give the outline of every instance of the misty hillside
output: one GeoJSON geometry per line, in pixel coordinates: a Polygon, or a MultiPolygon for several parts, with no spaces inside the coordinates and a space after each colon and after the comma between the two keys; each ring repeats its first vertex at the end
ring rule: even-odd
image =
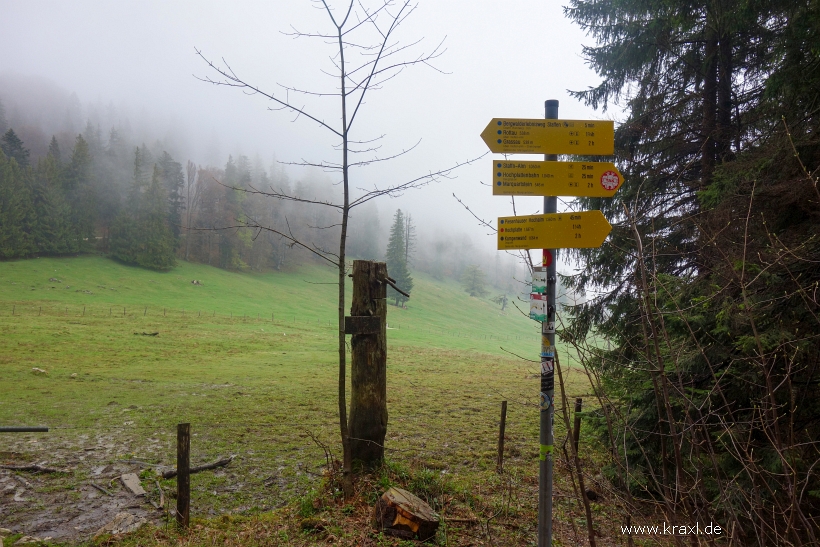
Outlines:
{"type": "MultiPolygon", "coordinates": [[[[249,156],[241,152],[218,158],[213,150],[190,150],[189,140],[151,125],[145,112],[134,114],[127,106],[101,102],[82,104],[78,97],[43,79],[8,75],[0,79],[0,216],[0,258],[17,258],[99,252],[124,263],[168,271],[180,260],[193,261],[235,271],[280,271],[321,260],[314,251],[333,253],[339,242],[339,214],[336,208],[321,205],[338,200],[338,188],[327,175],[317,170],[295,179],[273,154],[249,156]],[[201,165],[188,159],[187,153],[214,162],[201,165]],[[287,195],[295,199],[284,200],[269,194],[287,195]],[[294,246],[293,239],[306,244],[294,246]]],[[[388,260],[388,265],[399,269],[397,260],[407,264],[409,274],[420,270],[440,279],[460,279],[468,266],[478,266],[495,292],[511,294],[526,291],[522,283],[526,278],[518,257],[480,252],[467,235],[418,228],[412,210],[384,209],[390,205],[369,202],[351,211],[346,253],[355,258],[385,260],[389,235],[400,221],[404,252],[388,260]]]]}

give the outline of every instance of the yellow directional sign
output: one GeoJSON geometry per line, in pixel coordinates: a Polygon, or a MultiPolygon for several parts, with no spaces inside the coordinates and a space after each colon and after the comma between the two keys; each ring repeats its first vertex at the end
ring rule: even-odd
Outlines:
{"type": "Polygon", "coordinates": [[[600,247],[612,228],[600,210],[593,211],[558,213],[539,215],[508,217],[500,217],[498,221],[498,250],[524,249],[587,248],[600,247]]]}
{"type": "Polygon", "coordinates": [[[493,160],[493,195],[542,196],[607,197],[612,197],[623,182],[623,177],[612,162],[573,162],[493,160]]]}
{"type": "Polygon", "coordinates": [[[614,122],[597,120],[572,120],[522,119],[494,118],[481,133],[481,137],[493,153],[532,153],[555,154],[600,155],[612,155],[614,151],[614,122]]]}

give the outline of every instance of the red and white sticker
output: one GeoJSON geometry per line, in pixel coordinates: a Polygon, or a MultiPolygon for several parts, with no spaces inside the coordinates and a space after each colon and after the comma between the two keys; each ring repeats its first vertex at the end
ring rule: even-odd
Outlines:
{"type": "Polygon", "coordinates": [[[618,187],[620,183],[620,179],[618,175],[615,171],[605,171],[602,175],[600,180],[601,184],[606,190],[610,191],[614,190],[618,187]]]}

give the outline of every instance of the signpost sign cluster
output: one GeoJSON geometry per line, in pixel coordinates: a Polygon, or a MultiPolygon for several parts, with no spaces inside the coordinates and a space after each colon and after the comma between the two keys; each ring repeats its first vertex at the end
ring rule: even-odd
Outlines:
{"type": "Polygon", "coordinates": [[[554,195],[570,195],[578,197],[612,197],[620,186],[622,177],[613,163],[603,162],[519,161],[495,160],[493,168],[493,195],[541,196],[554,195]]]}
{"type": "Polygon", "coordinates": [[[530,317],[542,324],[540,401],[538,547],[550,547],[552,543],[552,471],[555,343],[556,267],[557,250],[561,248],[592,248],[601,246],[612,227],[600,211],[557,212],[557,196],[588,197],[612,197],[624,179],[613,163],[580,161],[557,162],[557,154],[587,155],[612,155],[614,151],[614,122],[598,120],[558,120],[558,100],[548,100],[545,104],[545,119],[493,118],[480,135],[492,153],[517,154],[545,154],[545,161],[524,161],[494,158],[492,166],[492,195],[528,196],[544,196],[544,215],[502,217],[498,219],[498,250],[543,249],[542,267],[534,267],[530,300],[530,317]]]}

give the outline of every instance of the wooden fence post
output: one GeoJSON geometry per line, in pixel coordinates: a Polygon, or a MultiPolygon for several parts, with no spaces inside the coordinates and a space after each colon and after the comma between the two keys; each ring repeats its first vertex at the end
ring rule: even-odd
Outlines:
{"type": "Polygon", "coordinates": [[[178,424],[177,435],[177,498],[176,521],[179,526],[185,528],[189,527],[190,491],[190,423],[178,424]]]}
{"type": "Polygon", "coordinates": [[[345,334],[351,334],[351,396],[348,433],[350,452],[350,463],[357,460],[367,467],[377,467],[384,459],[384,442],[388,423],[386,369],[387,350],[386,335],[386,290],[387,268],[385,263],[360,260],[353,260],[353,287],[351,316],[345,317],[345,334]]]}
{"type": "Polygon", "coordinates": [[[503,469],[504,441],[506,421],[507,407],[507,400],[502,401],[500,426],[499,430],[497,464],[497,472],[502,473],[503,469]]]}

